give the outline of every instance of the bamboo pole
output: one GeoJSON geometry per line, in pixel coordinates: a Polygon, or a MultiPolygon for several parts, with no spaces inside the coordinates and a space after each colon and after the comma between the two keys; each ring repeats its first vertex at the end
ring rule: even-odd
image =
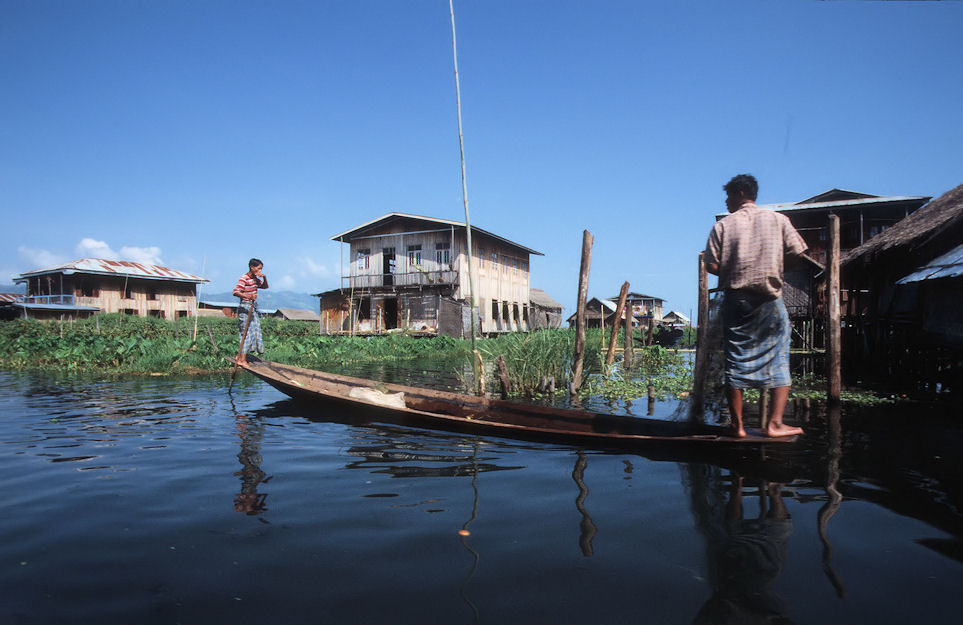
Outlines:
{"type": "Polygon", "coordinates": [[[576,338],[574,356],[572,381],[570,385],[570,395],[576,395],[581,386],[584,361],[586,314],[586,309],[590,264],[591,266],[591,254],[594,237],[588,230],[583,230],[583,238],[578,293],[576,321],[576,338]]]}
{"type": "Polygon", "coordinates": [[[827,338],[826,361],[828,385],[828,400],[832,403],[839,403],[841,394],[841,341],[840,296],[840,227],[838,215],[829,215],[829,242],[827,264],[827,323],[826,328],[827,338]]]}
{"type": "Polygon", "coordinates": [[[625,304],[629,288],[629,282],[625,281],[622,285],[616,310],[615,317],[616,321],[613,324],[612,335],[609,341],[608,349],[605,360],[605,365],[606,369],[611,366],[614,360],[618,331],[618,320],[621,318],[625,308],[625,304]]]}
{"type": "Polygon", "coordinates": [[[693,380],[692,401],[689,415],[695,418],[701,418],[704,410],[704,395],[706,371],[708,362],[708,343],[707,339],[708,327],[708,277],[704,257],[704,252],[700,252],[698,256],[698,303],[697,338],[693,380]]]}
{"type": "Polygon", "coordinates": [[[475,313],[475,292],[473,286],[474,282],[472,268],[472,234],[469,213],[469,208],[463,130],[461,110],[460,83],[457,60],[457,51],[455,21],[453,5],[453,0],[449,0],[452,41],[454,76],[455,81],[457,120],[461,168],[461,176],[466,227],[466,239],[467,249],[466,253],[469,285],[470,320],[472,348],[474,351],[476,340],[475,313]]]}

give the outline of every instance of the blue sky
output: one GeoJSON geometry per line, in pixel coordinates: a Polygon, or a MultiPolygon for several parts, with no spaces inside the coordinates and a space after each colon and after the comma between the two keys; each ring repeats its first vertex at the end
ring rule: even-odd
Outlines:
{"type": "MultiPolygon", "coordinates": [[[[229,290],[251,256],[261,257],[274,287],[312,293],[339,286],[341,248],[330,236],[392,211],[463,220],[448,0],[302,2],[89,0],[84,2],[5,0],[0,6],[0,205],[6,226],[0,233],[0,282],[25,271],[90,255],[152,262],[209,277],[212,291],[229,290]]],[[[718,2],[462,0],[455,3],[470,211],[473,224],[546,254],[531,261],[532,281],[574,312],[583,228],[595,235],[589,296],[616,296],[623,281],[688,315],[696,302],[696,260],[717,212],[724,210],[722,186],[735,173],[751,172],[760,179],[760,203],[800,200],[835,187],[882,195],[938,195],[963,182],[963,2],[718,2]]]]}

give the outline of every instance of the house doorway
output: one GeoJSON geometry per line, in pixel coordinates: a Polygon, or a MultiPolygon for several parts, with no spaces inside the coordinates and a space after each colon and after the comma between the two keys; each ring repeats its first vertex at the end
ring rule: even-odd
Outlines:
{"type": "Polygon", "coordinates": [[[384,329],[387,330],[398,328],[398,298],[387,298],[383,300],[384,329]]]}
{"type": "Polygon", "coordinates": [[[393,286],[393,275],[396,270],[396,264],[395,247],[390,247],[382,249],[383,269],[383,286],[393,286]]]}

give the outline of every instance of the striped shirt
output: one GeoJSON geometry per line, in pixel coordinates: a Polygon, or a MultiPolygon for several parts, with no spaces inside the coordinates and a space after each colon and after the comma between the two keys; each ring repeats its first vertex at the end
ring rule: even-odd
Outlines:
{"type": "Polygon", "coordinates": [[[247,272],[241,275],[233,291],[233,295],[244,298],[249,299],[255,295],[261,284],[259,280],[251,276],[250,273],[247,272]]]}
{"type": "Polygon", "coordinates": [[[781,295],[783,283],[784,259],[786,255],[799,255],[806,251],[807,245],[786,216],[769,209],[763,209],[750,202],[715,224],[707,242],[704,259],[707,264],[719,264],[719,287],[723,289],[747,289],[767,294],[775,298],[781,295]]]}

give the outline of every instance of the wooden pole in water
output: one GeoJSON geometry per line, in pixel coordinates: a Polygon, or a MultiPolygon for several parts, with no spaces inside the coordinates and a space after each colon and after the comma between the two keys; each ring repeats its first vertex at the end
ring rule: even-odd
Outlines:
{"type": "Polygon", "coordinates": [[[609,341],[608,349],[605,360],[605,365],[606,369],[611,366],[614,358],[617,341],[618,329],[618,321],[622,316],[625,309],[625,305],[629,288],[629,282],[624,282],[621,289],[615,315],[615,321],[613,324],[612,334],[609,341]]]}
{"type": "Polygon", "coordinates": [[[840,306],[840,227],[838,215],[829,215],[829,240],[827,264],[827,286],[826,361],[828,385],[828,401],[832,403],[839,403],[841,394],[841,329],[840,306]]]}
{"type": "Polygon", "coordinates": [[[591,255],[594,236],[587,230],[583,230],[583,238],[578,293],[576,321],[576,339],[574,351],[572,381],[570,385],[570,395],[576,395],[582,384],[582,377],[584,362],[586,314],[586,310],[589,274],[591,262],[591,255]]]}
{"type": "Polygon", "coordinates": [[[698,307],[696,352],[693,376],[693,384],[691,410],[691,417],[702,417],[704,408],[704,393],[708,354],[708,288],[708,276],[704,259],[704,252],[700,252],[698,256],[698,307]]]}
{"type": "Polygon", "coordinates": [[[625,371],[631,369],[633,362],[633,330],[632,326],[633,318],[631,310],[627,310],[624,319],[624,351],[623,355],[624,361],[623,367],[625,371]]]}
{"type": "Polygon", "coordinates": [[[768,388],[760,388],[760,395],[759,405],[760,415],[760,429],[765,430],[768,423],[770,404],[770,393],[768,388]]]}

